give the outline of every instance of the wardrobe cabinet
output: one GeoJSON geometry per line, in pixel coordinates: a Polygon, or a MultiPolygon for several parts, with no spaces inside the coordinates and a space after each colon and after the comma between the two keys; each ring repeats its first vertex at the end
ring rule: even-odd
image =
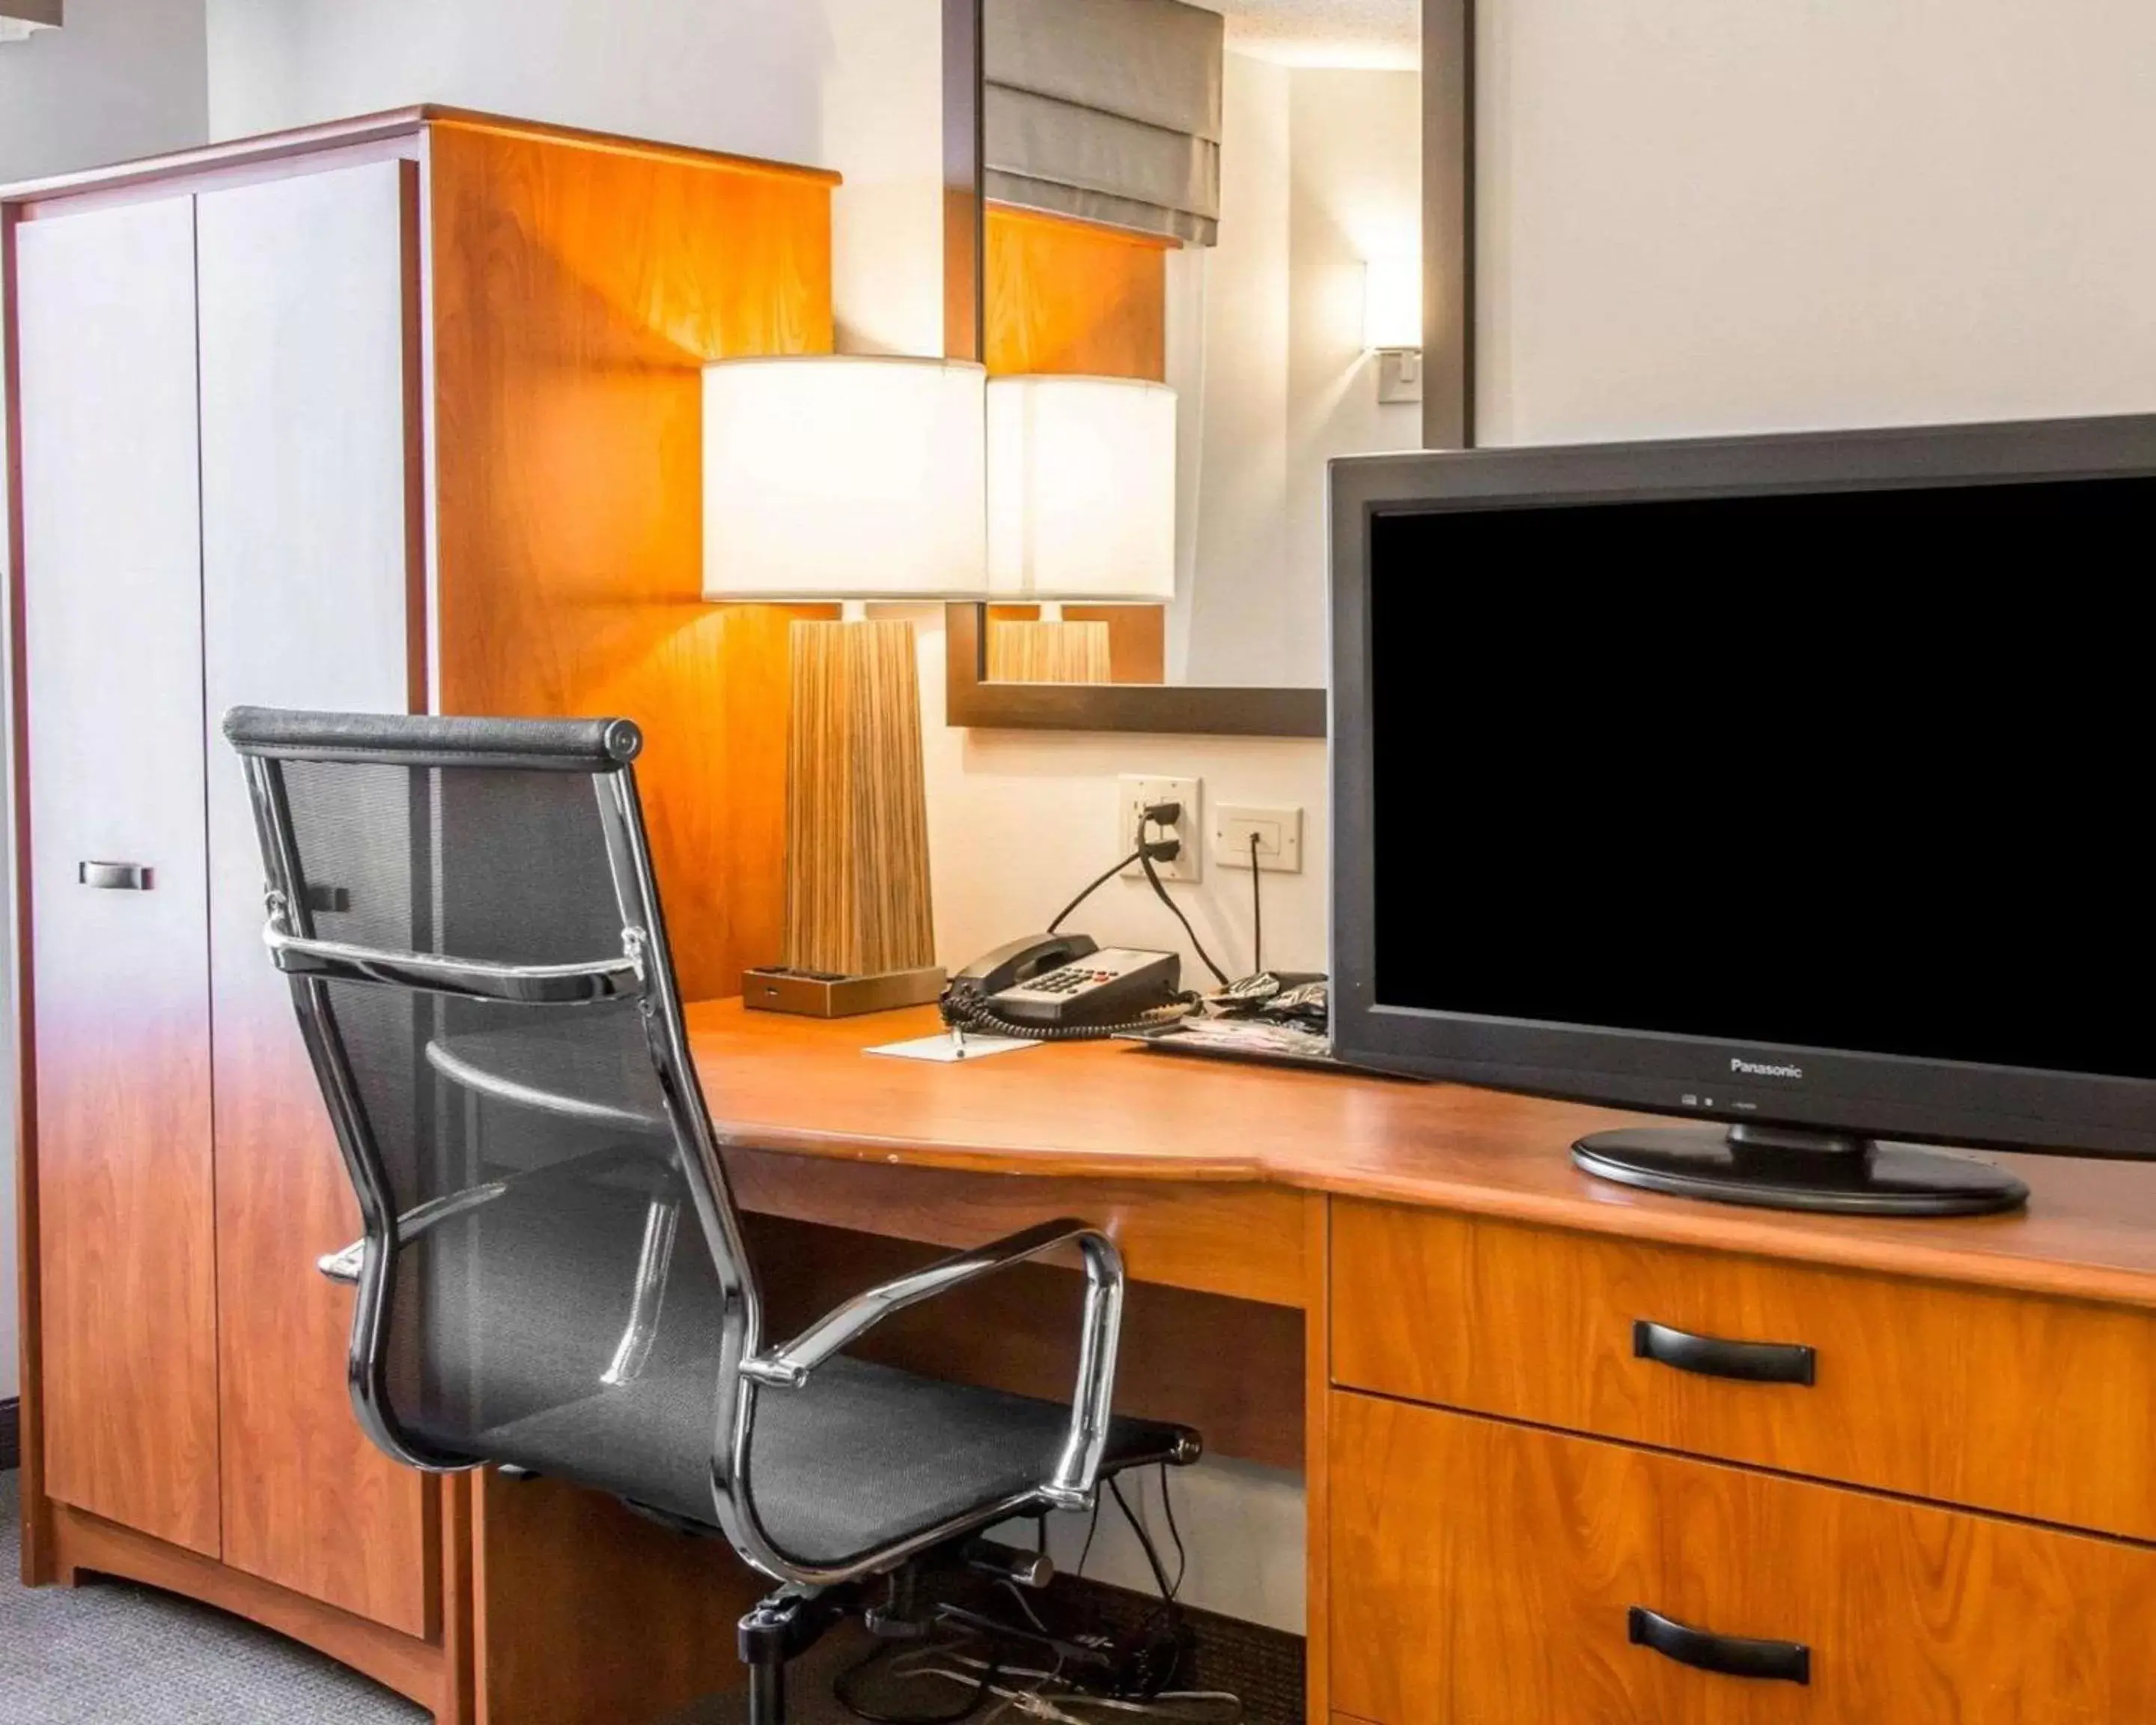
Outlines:
{"type": "MultiPolygon", "coordinates": [[[[0,260],[7,272],[15,795],[23,1104],[25,1579],[47,1583],[105,1571],[188,1592],[309,1640],[451,1718],[533,1718],[527,1695],[578,1684],[545,1612],[574,1608],[573,1577],[548,1594],[490,1568],[484,1488],[403,1470],[372,1449],[351,1414],[344,1371],[352,1295],[312,1268],[360,1225],[281,979],[264,956],[261,869],[244,778],[218,726],[237,703],[384,711],[626,714],[648,726],[654,849],[696,989],[775,951],[780,876],[713,864],[704,799],[723,803],[752,862],[780,846],[784,614],[701,603],[700,365],[713,357],[829,347],[829,175],[434,110],[415,110],[0,193],[0,260]]],[[[634,1696],[597,1697],[588,1711],[636,1717],[634,1696]]]]}

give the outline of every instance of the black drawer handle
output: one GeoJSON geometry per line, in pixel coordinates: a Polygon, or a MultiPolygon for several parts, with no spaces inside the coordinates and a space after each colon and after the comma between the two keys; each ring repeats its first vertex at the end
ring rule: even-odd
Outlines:
{"type": "Polygon", "coordinates": [[[1737,1342],[1692,1334],[1644,1319],[1633,1325],[1634,1355],[1695,1374],[1753,1382],[1815,1385],[1816,1359],[1815,1350],[1805,1345],[1737,1342]]]}
{"type": "Polygon", "coordinates": [[[85,860],[79,863],[79,883],[86,886],[103,890],[149,891],[152,883],[152,870],[149,865],[125,862],[85,860]]]}
{"type": "Polygon", "coordinates": [[[1636,1604],[1629,1609],[1629,1639],[1633,1645],[1642,1645],[1676,1662],[1709,1672],[1748,1679],[1784,1681],[1806,1686],[1810,1683],[1810,1648],[1800,1643],[1721,1635],[1691,1628],[1636,1604]]]}

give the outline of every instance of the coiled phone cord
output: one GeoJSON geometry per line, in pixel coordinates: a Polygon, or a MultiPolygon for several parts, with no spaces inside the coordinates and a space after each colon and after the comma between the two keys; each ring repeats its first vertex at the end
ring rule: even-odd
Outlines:
{"type": "Polygon", "coordinates": [[[1042,1041],[1079,1040],[1106,1038],[1158,1028],[1187,1017],[1199,1004],[1199,997],[1192,993],[1121,1022],[1050,1025],[1021,1024],[998,1016],[985,997],[969,984],[953,983],[947,988],[938,1004],[945,1024],[970,1033],[1042,1041]]]}

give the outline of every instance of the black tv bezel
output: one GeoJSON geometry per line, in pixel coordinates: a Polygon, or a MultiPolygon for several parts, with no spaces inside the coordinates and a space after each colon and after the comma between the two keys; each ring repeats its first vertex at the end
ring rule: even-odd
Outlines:
{"type": "MultiPolygon", "coordinates": [[[[2156,1158],[2156,1081],[1385,1006],[1376,999],[1369,613],[1371,524],[1378,516],[1471,509],[2156,476],[2156,414],[2107,418],[1570,446],[1520,447],[1336,459],[1330,465],[1332,743],[1333,853],[1332,1031],[1338,1057],[1360,1065],[1697,1120],[1819,1128],[1892,1139],[2112,1158],[2156,1158]],[[1803,1080],[1744,1079],[1732,1060],[1802,1067],[1803,1080]]],[[[1456,841],[1472,843],[1471,811],[1456,841]]]]}

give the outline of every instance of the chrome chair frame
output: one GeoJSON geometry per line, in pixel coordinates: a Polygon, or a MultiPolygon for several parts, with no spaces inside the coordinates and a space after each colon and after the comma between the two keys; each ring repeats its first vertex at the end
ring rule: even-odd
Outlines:
{"type": "MultiPolygon", "coordinates": [[[[350,717],[239,708],[226,717],[226,734],[243,755],[267,866],[265,941],[272,962],[288,976],[299,1022],[362,1212],[362,1238],[319,1262],[322,1273],[357,1286],[347,1377],[357,1418],[378,1447],[414,1468],[444,1473],[483,1466],[487,1459],[438,1453],[398,1428],[388,1394],[385,1358],[393,1266],[398,1249],[453,1216],[507,1195],[521,1180],[559,1176],[558,1168],[489,1181],[400,1214],[326,993],[330,982],[398,987],[488,1003],[567,1004],[636,999],[669,1129],[692,1173],[685,1183],[721,1286],[717,1399],[710,1468],[714,1523],[746,1563],[795,1590],[834,1587],[890,1571],[922,1553],[1012,1515],[1092,1505],[1110,1424],[1126,1274],[1116,1245],[1099,1229],[1068,1219],[1029,1229],[865,1291],[779,1347],[762,1346],[762,1306],[713,1125],[691,1060],[633,773],[642,739],[628,721],[509,721],[350,717]],[[821,1364],[896,1312],[1066,1247],[1077,1250],[1086,1280],[1070,1425],[1049,1477],[1026,1491],[837,1565],[803,1561],[778,1548],[757,1514],[750,1441],[759,1394],[798,1390],[821,1364]],[[361,947],[316,937],[281,773],[285,758],[426,768],[503,766],[582,773],[593,778],[622,926],[622,957],[572,965],[524,966],[361,947]]],[[[634,1316],[614,1363],[631,1373],[640,1354],[634,1316]]],[[[646,1251],[671,1250],[672,1224],[647,1224],[646,1251]]]]}

